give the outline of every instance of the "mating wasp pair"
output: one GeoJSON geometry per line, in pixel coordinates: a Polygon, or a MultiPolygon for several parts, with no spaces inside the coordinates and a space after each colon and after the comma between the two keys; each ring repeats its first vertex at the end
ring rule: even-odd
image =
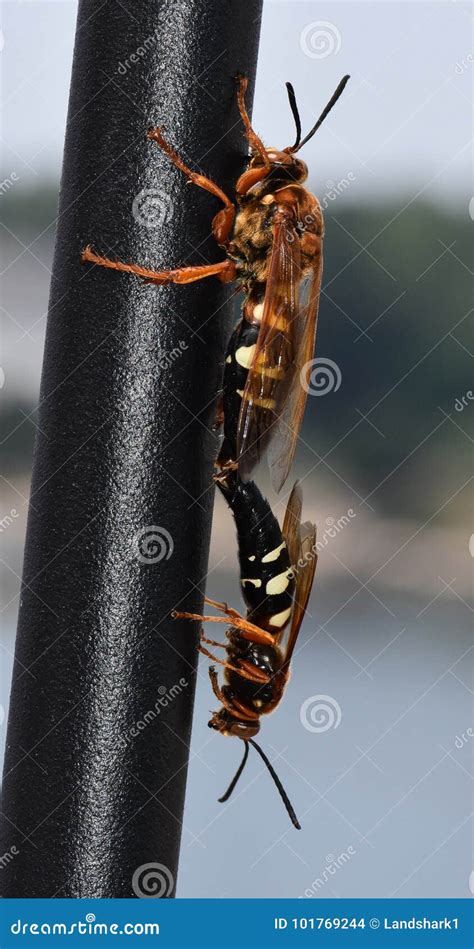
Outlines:
{"type": "Polygon", "coordinates": [[[300,826],[287,796],[269,760],[253,739],[259,730],[261,716],[274,710],[281,700],[289,675],[290,665],[312,587],[317,559],[315,525],[301,523],[302,495],[298,484],[292,489],[282,529],[250,476],[265,453],[268,458],[274,487],[278,492],[286,481],[292,462],[305,408],[311,360],[314,352],[322,272],[323,217],[318,200],[303,186],[309,171],[297,153],[314,135],[342,93],[349,77],[345,75],[311,131],[301,140],[301,124],[292,84],[286,86],[296,129],[295,143],[282,150],[266,148],[252,127],[245,105],[246,77],[238,77],[238,105],[250,151],[249,165],[236,182],[234,202],[211,180],[189,168],[157,127],[147,132],[189,181],[220,199],[222,206],[212,220],[212,233],[226,257],[218,263],[157,271],[105,258],[88,247],[82,253],[82,261],[137,276],[153,284],[186,284],[214,276],[224,283],[235,282],[245,295],[242,317],[232,335],[226,355],[223,389],[217,415],[223,426],[223,440],[216,464],[216,482],[233,512],[238,534],[242,594],[248,610],[246,618],[225,604],[205,598],[222,616],[208,616],[176,611],[174,617],[228,624],[226,645],[201,635],[201,652],[225,668],[226,684],[220,687],[214,665],[209,670],[212,688],[222,707],[212,717],[208,725],[226,735],[241,737],[245,744],[244,758],[222,801],[229,798],[246,763],[249,743],[255,747],[272,775],[295,827],[300,826]],[[207,647],[226,649],[226,660],[217,659],[207,647]]]}

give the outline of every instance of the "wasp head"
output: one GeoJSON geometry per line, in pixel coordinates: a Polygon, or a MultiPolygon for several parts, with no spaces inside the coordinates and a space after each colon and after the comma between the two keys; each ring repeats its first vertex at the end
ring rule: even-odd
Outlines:
{"type": "Polygon", "coordinates": [[[308,178],[308,168],[305,162],[297,158],[292,154],[287,151],[280,151],[274,148],[265,149],[265,160],[261,153],[254,154],[251,159],[249,164],[249,168],[258,168],[266,165],[268,169],[268,176],[272,175],[279,178],[290,179],[294,181],[302,182],[308,178]]]}
{"type": "Polygon", "coordinates": [[[247,720],[239,720],[235,718],[224,708],[214,713],[208,723],[208,727],[218,731],[224,735],[230,737],[238,737],[244,740],[250,739],[257,735],[260,729],[260,724],[258,720],[250,722],[247,720]]]}

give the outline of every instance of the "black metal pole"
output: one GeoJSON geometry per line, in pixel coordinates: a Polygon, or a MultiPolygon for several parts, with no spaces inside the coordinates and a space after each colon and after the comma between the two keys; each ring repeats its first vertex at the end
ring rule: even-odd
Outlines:
{"type": "Polygon", "coordinates": [[[173,606],[201,609],[208,553],[213,491],[209,489],[216,446],[212,426],[230,314],[229,290],[212,279],[190,286],[155,288],[129,276],[80,265],[80,249],[91,241],[101,253],[155,268],[223,259],[210,234],[210,222],[220,203],[186,181],[145,134],[150,126],[160,124],[183,157],[229,190],[241,168],[245,147],[235,102],[235,74],[242,71],[254,80],[262,0],[126,0],[120,3],[82,0],[79,8],[39,418],[5,766],[1,852],[13,853],[2,872],[4,897],[126,897],[148,892],[172,897],[175,890],[190,735],[196,660],[196,632],[168,618],[173,606]]]}

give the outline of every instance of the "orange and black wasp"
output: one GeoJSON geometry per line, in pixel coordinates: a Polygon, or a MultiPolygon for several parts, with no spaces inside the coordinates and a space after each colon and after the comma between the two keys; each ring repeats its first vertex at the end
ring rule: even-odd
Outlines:
{"type": "Polygon", "coordinates": [[[242,319],[232,335],[226,358],[223,401],[219,415],[224,419],[224,438],[216,466],[222,473],[237,468],[241,477],[247,480],[263,454],[267,452],[275,490],[280,490],[290,470],[305,407],[308,385],[304,385],[314,351],[322,272],[323,219],[319,201],[302,185],[308,175],[307,165],[296,155],[316,132],[340,96],[349,78],[345,75],[311,131],[301,140],[301,125],[292,84],[287,83],[288,96],[296,127],[296,142],[281,151],[266,147],[253,129],[245,105],[246,77],[238,77],[238,105],[250,151],[249,166],[236,182],[234,202],[210,179],[190,169],[166,140],[160,128],[151,129],[148,134],[191,182],[216,196],[224,205],[212,220],[212,232],[217,242],[226,251],[226,258],[219,263],[158,271],[105,258],[88,247],[82,253],[83,261],[135,275],[157,285],[189,283],[213,276],[225,283],[235,281],[245,294],[242,319]]]}
{"type": "Polygon", "coordinates": [[[317,559],[315,524],[301,523],[302,493],[297,482],[290,495],[282,529],[254,481],[243,482],[236,471],[230,471],[217,482],[234,515],[238,537],[241,591],[247,607],[247,617],[225,604],[206,598],[205,602],[221,612],[222,616],[207,616],[186,612],[173,612],[175,618],[227,624],[226,645],[208,638],[201,632],[200,652],[224,668],[225,683],[221,687],[214,665],[209,668],[212,689],[222,708],[212,714],[208,725],[223,735],[240,738],[245,744],[244,757],[228,789],[220,801],[226,801],[235,787],[247,760],[249,744],[255,748],[270,771],[294,826],[300,828],[294,810],[276,773],[264,752],[254,740],[260,729],[261,716],[274,711],[281,701],[290,673],[290,665],[312,588],[317,559]],[[226,649],[226,658],[220,660],[207,647],[226,649]]]}

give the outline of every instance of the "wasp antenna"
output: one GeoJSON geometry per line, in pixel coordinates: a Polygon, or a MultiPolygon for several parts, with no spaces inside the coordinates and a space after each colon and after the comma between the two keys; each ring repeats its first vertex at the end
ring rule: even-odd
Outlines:
{"type": "Polygon", "coordinates": [[[229,786],[223,796],[218,799],[218,802],[223,803],[227,801],[230,797],[245,767],[247,760],[249,752],[248,742],[246,740],[244,741],[245,747],[244,755],[240,765],[235,774],[229,786]]]}
{"type": "Polygon", "coordinates": [[[283,786],[276,772],[271,763],[262,749],[253,739],[248,739],[248,743],[252,745],[256,749],[266,766],[272,777],[282,799],[291,821],[296,829],[301,829],[301,825],[299,823],[294,810],[283,786]]]}
{"type": "Polygon", "coordinates": [[[349,75],[345,75],[342,79],[314,126],[299,145],[291,150],[294,151],[301,149],[314,135],[321,125],[341,95],[350,77],[349,75]]]}
{"type": "Polygon", "coordinates": [[[293,151],[299,147],[301,136],[301,123],[293,85],[289,82],[286,82],[286,86],[287,90],[290,107],[293,115],[296,129],[296,137],[294,145],[288,150],[293,151]]]}

